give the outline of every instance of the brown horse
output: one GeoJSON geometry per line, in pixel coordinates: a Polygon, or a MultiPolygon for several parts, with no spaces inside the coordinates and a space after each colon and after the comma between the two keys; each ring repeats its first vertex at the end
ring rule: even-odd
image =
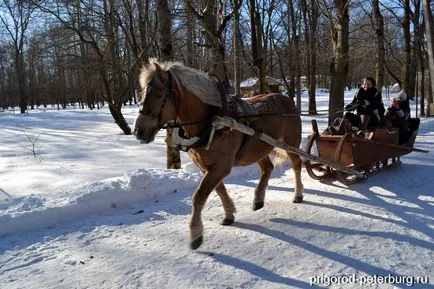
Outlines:
{"type": "MultiPolygon", "coordinates": [[[[142,69],[140,77],[140,82],[143,92],[139,114],[135,122],[134,135],[145,144],[153,141],[156,134],[168,121],[177,120],[182,124],[187,138],[200,137],[207,131],[213,116],[224,107],[222,96],[215,79],[200,71],[172,62],[159,63],[155,60],[151,59],[149,64],[142,69]]],[[[256,163],[260,166],[262,173],[259,183],[255,190],[253,209],[257,210],[263,207],[266,188],[272,171],[274,167],[269,157],[274,148],[261,140],[254,138],[246,142],[245,137],[241,132],[234,130],[222,129],[216,132],[210,147],[206,150],[205,145],[199,145],[188,150],[188,154],[192,160],[202,171],[203,177],[192,197],[192,218],[190,224],[190,244],[192,249],[196,249],[202,244],[203,227],[201,216],[201,212],[210,193],[215,189],[221,199],[225,213],[222,225],[231,225],[234,221],[235,207],[232,200],[229,196],[223,181],[225,177],[229,175],[233,166],[244,166],[256,163]]],[[[301,139],[301,122],[299,114],[292,99],[280,94],[270,94],[254,97],[253,102],[267,108],[267,114],[250,122],[250,126],[290,145],[299,147],[301,139]]],[[[301,169],[302,163],[299,156],[289,152],[285,152],[291,161],[295,176],[295,196],[292,202],[299,203],[303,201],[303,186],[301,180],[301,169]]]]}

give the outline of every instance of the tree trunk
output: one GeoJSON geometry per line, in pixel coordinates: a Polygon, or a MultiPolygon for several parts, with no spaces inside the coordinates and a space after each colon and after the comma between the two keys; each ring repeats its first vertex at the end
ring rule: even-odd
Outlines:
{"type": "MultiPolygon", "coordinates": [[[[234,37],[233,41],[234,49],[233,47],[234,53],[233,51],[234,56],[233,60],[234,64],[233,63],[234,71],[234,93],[237,95],[241,95],[240,87],[241,77],[241,70],[240,61],[241,57],[240,44],[240,36],[239,19],[239,15],[238,10],[235,10],[234,13],[233,31],[234,37]]],[[[242,1],[240,0],[234,0],[234,6],[238,6],[238,1],[242,1]]]]}
{"type": "Polygon", "coordinates": [[[385,68],[385,58],[384,35],[384,18],[380,11],[379,0],[373,0],[373,5],[375,20],[375,30],[377,47],[376,54],[376,75],[377,89],[381,92],[384,84],[385,68]]]}
{"type": "Polygon", "coordinates": [[[433,103],[433,97],[432,93],[434,90],[434,42],[433,44],[434,38],[434,33],[433,18],[431,12],[430,4],[430,0],[423,0],[423,6],[425,22],[426,31],[426,35],[428,47],[429,72],[429,92],[427,102],[427,115],[433,114],[434,112],[430,111],[430,103],[433,103]]]}
{"type": "Polygon", "coordinates": [[[261,62],[261,53],[262,49],[259,47],[262,40],[260,39],[261,35],[260,31],[262,28],[260,25],[260,16],[256,9],[256,5],[255,0],[250,0],[250,13],[251,35],[251,42],[252,60],[252,64],[259,80],[259,93],[265,93],[265,87],[264,82],[265,84],[264,74],[261,62]]]}
{"type": "MultiPolygon", "coordinates": [[[[423,89],[424,81],[424,59],[423,61],[424,55],[424,31],[421,14],[422,5],[421,0],[416,0],[413,2],[415,7],[414,12],[414,39],[415,47],[413,51],[413,55],[414,63],[419,64],[419,69],[413,69],[414,71],[415,86],[415,90],[414,94],[416,98],[416,105],[418,105],[418,97],[420,94],[420,102],[423,107],[424,100],[424,87],[423,89]],[[419,71],[421,72],[420,77],[419,77],[419,71]]],[[[418,113],[416,110],[416,115],[418,113]]],[[[417,67],[417,65],[413,65],[417,67]]]]}
{"type": "Polygon", "coordinates": [[[118,105],[113,103],[109,102],[109,110],[115,122],[120,128],[124,133],[126,135],[131,135],[131,129],[124,117],[121,111],[121,106],[118,105]]]}
{"type": "Polygon", "coordinates": [[[249,0],[250,8],[250,12],[249,10],[250,16],[251,36],[251,42],[252,62],[254,69],[256,69],[256,75],[259,75],[258,64],[258,55],[257,42],[258,44],[257,37],[257,33],[255,17],[256,8],[256,4],[255,0],[249,0]]]}
{"type": "Polygon", "coordinates": [[[309,105],[308,110],[310,115],[314,115],[317,114],[316,105],[316,82],[317,72],[316,68],[317,50],[316,51],[317,43],[317,32],[318,20],[319,14],[317,5],[315,1],[311,1],[311,18],[309,40],[308,47],[309,53],[309,57],[308,61],[309,69],[309,105]]]}
{"type": "Polygon", "coordinates": [[[192,67],[196,67],[195,62],[195,52],[193,42],[194,44],[194,23],[194,17],[190,14],[192,13],[187,13],[186,22],[186,26],[187,32],[186,30],[187,38],[187,44],[186,42],[187,49],[186,54],[187,52],[187,65],[192,67]]]}
{"type": "Polygon", "coordinates": [[[136,0],[136,2],[138,10],[139,32],[140,36],[141,48],[145,50],[142,59],[145,59],[147,62],[148,56],[147,50],[148,44],[148,40],[147,36],[148,34],[147,19],[149,16],[149,0],[136,0]]]}
{"type": "Polygon", "coordinates": [[[403,24],[404,46],[404,65],[402,71],[403,87],[406,91],[407,95],[409,99],[413,99],[414,93],[414,81],[412,81],[413,69],[411,47],[410,20],[411,16],[411,12],[409,0],[404,0],[404,20],[403,24]]]}
{"type": "MultiPolygon", "coordinates": [[[[301,24],[300,26],[301,20],[297,20],[297,18],[294,12],[295,11],[291,11],[292,17],[291,15],[292,20],[293,18],[291,27],[293,32],[294,42],[293,49],[294,47],[294,52],[292,56],[292,61],[296,63],[295,66],[295,75],[294,73],[295,80],[294,89],[295,87],[296,100],[296,104],[299,112],[301,113],[301,73],[302,61],[300,61],[293,56],[298,55],[299,55],[301,50],[300,49],[300,37],[301,33],[300,30],[301,24]]],[[[292,10],[295,10],[292,4],[292,10]]]]}
{"type": "Polygon", "coordinates": [[[334,1],[337,17],[337,21],[333,30],[333,34],[332,36],[333,40],[334,56],[330,64],[331,80],[331,85],[329,107],[329,115],[328,122],[330,126],[336,117],[340,117],[344,103],[344,93],[348,71],[348,57],[349,19],[349,9],[348,7],[349,1],[344,0],[334,1]]]}
{"type": "MultiPolygon", "coordinates": [[[[425,65],[423,62],[423,57],[421,57],[422,59],[421,63],[420,61],[421,66],[420,71],[421,76],[420,79],[420,104],[419,102],[420,108],[420,116],[425,116],[425,109],[424,111],[425,103],[425,65]]],[[[422,56],[422,53],[421,54],[422,56]]]]}
{"type": "Polygon", "coordinates": [[[267,91],[266,78],[266,70],[265,66],[264,49],[263,40],[262,29],[261,18],[259,12],[255,11],[255,22],[257,37],[257,52],[258,50],[257,58],[257,62],[259,74],[259,89],[260,93],[266,93],[267,91]]]}
{"type": "Polygon", "coordinates": [[[317,114],[316,105],[316,62],[317,54],[316,56],[317,34],[317,27],[319,14],[317,5],[315,1],[310,1],[310,7],[305,0],[301,2],[303,13],[303,20],[305,24],[306,29],[305,33],[306,51],[306,59],[307,83],[309,103],[308,104],[308,112],[311,116],[317,114]]]}
{"type": "MultiPolygon", "coordinates": [[[[198,13],[193,6],[193,1],[184,0],[184,3],[189,13],[196,16],[201,23],[203,28],[203,34],[206,40],[208,46],[211,52],[211,72],[216,75],[219,79],[223,81],[226,91],[229,92],[229,75],[225,57],[226,50],[223,35],[224,30],[225,32],[225,27],[233,15],[233,12],[226,16],[222,15],[224,9],[216,8],[216,1],[201,1],[204,7],[201,8],[202,14],[198,13]],[[217,9],[220,12],[217,16],[217,9]]],[[[238,6],[233,9],[239,9],[239,6],[238,6]]]]}
{"type": "Polygon", "coordinates": [[[158,34],[158,40],[160,53],[162,61],[173,61],[173,50],[171,38],[171,24],[172,24],[168,2],[168,0],[157,0],[157,12],[158,34]]]}
{"type": "Polygon", "coordinates": [[[299,41],[297,35],[297,21],[296,21],[294,5],[293,1],[288,1],[288,25],[290,25],[287,30],[288,39],[290,39],[287,50],[288,50],[286,57],[288,60],[289,77],[288,90],[288,96],[296,99],[296,105],[299,111],[301,111],[301,99],[297,93],[296,82],[297,68],[300,64],[300,61],[296,61],[299,41]]]}
{"type": "Polygon", "coordinates": [[[21,113],[25,113],[27,109],[27,102],[26,87],[25,74],[24,57],[22,53],[17,51],[16,54],[16,67],[17,83],[19,92],[20,104],[20,111],[21,113]]]}
{"type": "MultiPolygon", "coordinates": [[[[164,61],[171,61],[173,58],[173,52],[171,32],[171,26],[172,24],[168,2],[167,0],[158,0],[157,3],[158,36],[158,41],[160,50],[161,60],[164,61]]],[[[176,147],[172,146],[173,129],[168,127],[165,142],[166,142],[167,164],[167,169],[180,169],[181,165],[180,152],[176,147]]]]}

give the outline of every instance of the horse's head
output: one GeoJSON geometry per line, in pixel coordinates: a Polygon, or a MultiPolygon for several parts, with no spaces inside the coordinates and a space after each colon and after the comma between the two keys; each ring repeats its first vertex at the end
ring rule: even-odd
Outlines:
{"type": "Polygon", "coordinates": [[[173,81],[170,72],[163,70],[157,63],[153,63],[143,68],[140,75],[140,84],[142,89],[139,113],[135,121],[133,134],[143,143],[149,143],[153,141],[157,133],[167,122],[176,118],[175,94],[173,88],[173,81]]]}

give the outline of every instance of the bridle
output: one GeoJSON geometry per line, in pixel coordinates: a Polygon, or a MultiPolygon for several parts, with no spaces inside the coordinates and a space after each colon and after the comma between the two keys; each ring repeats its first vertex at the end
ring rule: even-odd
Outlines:
{"type": "MultiPolygon", "coordinates": [[[[173,78],[170,72],[168,71],[167,70],[168,76],[168,80],[163,82],[163,83],[167,85],[167,89],[166,93],[163,98],[158,114],[153,113],[151,107],[145,101],[141,103],[139,111],[140,114],[146,117],[150,117],[157,120],[158,123],[157,128],[160,129],[165,125],[161,122],[161,120],[163,112],[168,100],[172,101],[172,102],[175,106],[176,112],[178,115],[178,104],[176,100],[176,95],[175,91],[173,87],[173,78]]],[[[152,86],[152,80],[150,85],[148,85],[148,87],[152,86]]]]}

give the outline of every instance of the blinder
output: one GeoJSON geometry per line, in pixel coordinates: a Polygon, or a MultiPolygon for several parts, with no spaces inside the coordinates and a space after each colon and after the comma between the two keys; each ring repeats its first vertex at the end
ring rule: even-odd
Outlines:
{"type": "MultiPolygon", "coordinates": [[[[145,100],[141,104],[138,112],[144,116],[149,117],[156,119],[157,119],[159,128],[161,128],[165,125],[161,122],[162,115],[168,99],[173,102],[176,108],[176,112],[178,113],[178,106],[176,100],[175,92],[173,88],[173,79],[171,73],[167,70],[168,76],[168,80],[164,82],[163,83],[167,85],[167,90],[160,107],[158,114],[153,113],[151,108],[147,102],[146,104],[146,97],[145,100]]],[[[148,84],[148,88],[152,87],[154,80],[151,80],[149,86],[148,84]]]]}

